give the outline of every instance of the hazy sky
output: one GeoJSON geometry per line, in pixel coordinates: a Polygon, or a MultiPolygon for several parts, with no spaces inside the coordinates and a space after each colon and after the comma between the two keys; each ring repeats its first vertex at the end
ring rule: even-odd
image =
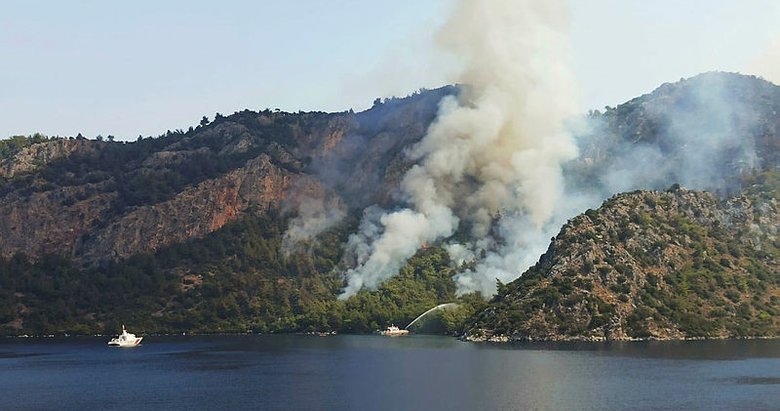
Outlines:
{"type": "MultiPolygon", "coordinates": [[[[227,114],[244,109],[280,108],[288,111],[365,109],[378,96],[405,95],[421,87],[435,87],[448,82],[453,61],[434,47],[433,34],[446,17],[452,0],[349,1],[345,0],[229,1],[160,1],[136,0],[131,2],[6,0],[0,10],[0,137],[38,132],[51,135],[114,135],[125,140],[195,125],[202,115],[227,114]]],[[[571,0],[572,65],[579,82],[582,110],[616,104],[650,91],[664,82],[711,70],[750,72],[773,78],[780,68],[780,2],[773,0],[571,0]]]]}

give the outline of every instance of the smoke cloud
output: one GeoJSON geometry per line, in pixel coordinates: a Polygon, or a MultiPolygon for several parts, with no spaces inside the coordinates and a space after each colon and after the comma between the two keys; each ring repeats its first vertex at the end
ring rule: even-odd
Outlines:
{"type": "Polygon", "coordinates": [[[456,278],[461,292],[476,291],[491,294],[495,289],[495,279],[513,279],[541,253],[563,191],[562,164],[576,156],[576,146],[564,125],[564,120],[577,112],[574,80],[570,72],[566,8],[563,0],[505,0],[495,1],[461,0],[438,36],[444,48],[463,59],[464,69],[456,80],[467,85],[458,98],[448,97],[441,102],[438,118],[430,127],[427,134],[408,154],[417,163],[406,174],[401,185],[402,199],[406,207],[389,211],[372,208],[366,211],[358,232],[350,237],[347,248],[355,267],[346,272],[348,284],[341,297],[349,297],[364,287],[375,288],[393,275],[422,245],[450,238],[465,222],[474,241],[467,244],[449,244],[450,251],[461,259],[485,254],[475,270],[463,273],[456,278]]]}
{"type": "Polygon", "coordinates": [[[568,127],[576,137],[580,156],[564,164],[565,192],[558,202],[549,206],[551,215],[541,229],[531,218],[533,214],[514,209],[503,209],[504,216],[493,226],[490,234],[471,244],[450,244],[447,249],[455,263],[476,261],[476,269],[456,276],[460,293],[476,290],[488,295],[493,292],[496,279],[506,282],[515,279],[526,269],[535,263],[566,220],[588,208],[595,208],[614,194],[641,189],[665,189],[676,183],[691,189],[704,190],[729,195],[741,189],[741,176],[778,167],[772,139],[776,137],[776,103],[771,103],[777,94],[776,87],[754,77],[713,71],[675,84],[665,84],[649,96],[639,97],[605,113],[578,120],[567,121],[568,127]]]}
{"type": "Polygon", "coordinates": [[[331,198],[303,198],[297,206],[297,215],[291,222],[287,230],[284,234],[282,245],[282,250],[285,255],[289,255],[299,243],[313,240],[316,236],[340,223],[346,215],[345,207],[339,202],[331,198]]]}
{"type": "Polygon", "coordinates": [[[762,95],[769,85],[758,79],[729,73],[712,72],[700,75],[676,84],[666,84],[656,90],[652,99],[640,97],[602,115],[589,118],[590,131],[577,136],[583,158],[567,166],[566,174],[573,187],[579,187],[578,195],[591,197],[596,203],[616,193],[642,189],[662,189],[676,183],[691,189],[714,191],[725,195],[739,189],[738,176],[771,166],[757,154],[756,145],[764,144],[756,137],[771,138],[773,123],[764,121],[775,116],[771,105],[756,105],[757,101],[770,101],[771,97],[762,95]],[[631,112],[633,117],[618,117],[618,111],[631,112]],[[585,175],[590,182],[576,180],[581,175],[585,175]],[[583,169],[579,167],[586,163],[591,163],[583,169]]]}
{"type": "Polygon", "coordinates": [[[427,243],[443,243],[454,264],[474,267],[454,276],[460,294],[476,291],[488,296],[495,292],[496,280],[510,282],[535,263],[568,218],[598,205],[616,193],[642,189],[665,189],[676,183],[689,188],[729,194],[740,188],[741,176],[777,166],[776,154],[756,147],[773,147],[772,136],[776,136],[776,89],[758,78],[727,73],[707,73],[678,83],[662,85],[656,92],[584,118],[577,116],[575,83],[568,67],[567,18],[564,1],[494,1],[461,0],[439,35],[443,47],[463,59],[463,69],[456,81],[465,85],[457,97],[446,97],[440,103],[438,116],[421,141],[406,152],[414,164],[405,175],[400,187],[402,207],[388,211],[375,206],[366,210],[358,231],[347,243],[347,285],[340,297],[347,298],[363,288],[374,289],[396,273],[406,261],[427,243]],[[472,239],[456,243],[453,238],[472,239]]]}

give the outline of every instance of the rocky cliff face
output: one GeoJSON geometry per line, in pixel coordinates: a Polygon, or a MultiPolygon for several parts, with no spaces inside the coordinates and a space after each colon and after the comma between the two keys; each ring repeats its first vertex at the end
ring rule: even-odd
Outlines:
{"type": "Polygon", "coordinates": [[[84,139],[58,139],[39,143],[23,148],[11,157],[0,159],[0,179],[5,178],[11,178],[16,175],[33,172],[53,161],[73,155],[77,153],[84,154],[93,154],[101,148],[102,144],[84,139]]]}
{"type": "Polygon", "coordinates": [[[780,225],[780,207],[774,194],[736,197],[721,203],[713,195],[676,188],[666,192],[638,192],[614,196],[598,210],[591,210],[569,221],[537,264],[516,281],[499,287],[499,293],[476,319],[465,337],[472,340],[623,340],[641,338],[670,339],[778,335],[780,328],[777,312],[780,301],[780,255],[777,229],[780,225]]]}
{"type": "MultiPolygon", "coordinates": [[[[151,253],[163,246],[199,237],[216,230],[239,216],[251,207],[253,212],[262,213],[279,208],[292,184],[300,179],[302,187],[321,192],[319,184],[303,174],[291,172],[283,168],[268,155],[260,154],[230,172],[185,187],[170,198],[162,201],[121,208],[117,205],[119,194],[116,189],[116,179],[109,177],[91,184],[88,178],[73,185],[55,186],[43,176],[33,175],[26,180],[28,184],[6,194],[0,206],[0,231],[3,239],[0,243],[0,255],[8,256],[21,252],[34,257],[49,254],[65,255],[87,262],[116,258],[124,258],[141,253],[151,253]]],[[[54,153],[49,162],[68,154],[59,148],[79,147],[79,155],[93,156],[101,143],[80,141],[73,147],[68,140],[55,140],[32,146],[7,161],[14,174],[34,172],[34,167],[44,167],[45,163],[34,165],[27,161],[31,153],[54,153]]],[[[150,175],[149,183],[153,184],[155,175],[202,156],[205,148],[190,150],[176,150],[175,145],[169,149],[152,153],[135,168],[125,172],[150,175]]]]}
{"type": "Polygon", "coordinates": [[[356,208],[388,201],[408,165],[402,150],[421,138],[434,116],[439,98],[454,92],[454,88],[445,88],[402,99],[388,100],[363,113],[313,113],[241,112],[186,133],[175,133],[131,143],[113,143],[74,139],[55,139],[31,145],[0,162],[0,256],[8,257],[21,252],[35,258],[48,254],[67,256],[87,264],[154,252],[164,246],[202,237],[249,213],[264,215],[284,209],[294,213],[299,202],[329,198],[330,204],[343,204],[356,208]]]}
{"type": "Polygon", "coordinates": [[[159,248],[193,238],[198,238],[215,231],[247,212],[264,214],[273,209],[278,209],[285,199],[291,186],[296,185],[321,196],[323,190],[317,182],[305,176],[292,174],[274,165],[268,156],[262,155],[247,162],[245,166],[216,179],[211,179],[186,189],[171,199],[157,204],[137,208],[113,219],[107,227],[92,231],[73,253],[89,260],[98,260],[107,256],[111,258],[126,258],[139,253],[152,253],[159,248]]]}

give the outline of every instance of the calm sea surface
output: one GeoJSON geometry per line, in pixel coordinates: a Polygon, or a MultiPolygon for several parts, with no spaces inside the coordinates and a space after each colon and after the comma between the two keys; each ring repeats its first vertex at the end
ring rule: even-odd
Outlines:
{"type": "Polygon", "coordinates": [[[387,409],[440,410],[525,409],[558,410],[691,409],[714,410],[780,410],[780,340],[750,341],[671,342],[591,344],[576,343],[497,345],[464,343],[447,337],[416,336],[393,338],[377,336],[287,336],[146,337],[142,346],[128,349],[106,347],[107,338],[0,339],[0,410],[124,410],[349,409],[362,410],[387,409]]]}

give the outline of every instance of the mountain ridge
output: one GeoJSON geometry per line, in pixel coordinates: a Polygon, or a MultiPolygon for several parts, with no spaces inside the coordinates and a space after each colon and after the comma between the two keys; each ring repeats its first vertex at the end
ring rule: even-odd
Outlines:
{"type": "Polygon", "coordinates": [[[387,100],[360,114],[241,112],[229,117],[221,117],[188,133],[172,133],[157,139],[144,139],[131,143],[114,143],[79,139],[57,139],[35,143],[0,161],[1,179],[0,230],[4,239],[0,246],[0,254],[8,257],[19,249],[33,257],[48,253],[67,255],[89,262],[156,251],[159,247],[212,232],[248,209],[280,209],[285,201],[293,201],[296,194],[322,197],[336,185],[365,188],[360,203],[387,200],[391,189],[372,194],[366,187],[385,179],[396,185],[403,172],[387,177],[374,168],[391,162],[380,157],[400,158],[400,148],[422,137],[435,111],[436,95],[454,92],[448,87],[402,99],[387,100]],[[323,162],[353,161],[360,171],[336,184],[304,169],[313,157],[321,157],[323,162]],[[370,132],[362,141],[372,142],[363,159],[349,158],[356,153],[336,154],[334,159],[328,157],[348,135],[359,135],[370,132]],[[124,162],[96,170],[83,170],[83,162],[116,162],[124,162]],[[200,208],[188,207],[190,213],[177,217],[181,205],[197,206],[195,198],[207,196],[200,208]],[[22,227],[36,221],[41,219],[40,230],[24,231],[22,227]],[[138,238],[131,244],[121,244],[125,235],[138,238]],[[86,207],[93,211],[82,218],[62,218],[71,215],[81,217],[86,207]],[[203,221],[210,221],[204,228],[197,224],[203,221]],[[104,244],[118,244],[114,250],[104,244]],[[92,232],[96,225],[99,233],[92,232]],[[50,241],[40,242],[48,236],[50,241]]]}
{"type": "MultiPolygon", "coordinates": [[[[435,120],[441,98],[458,94],[459,87],[449,86],[399,99],[377,100],[372,108],[360,113],[291,113],[247,110],[203,121],[199,127],[132,142],[94,141],[81,138],[48,140],[41,136],[0,141],[0,334],[96,333],[114,329],[120,317],[145,332],[284,332],[317,331],[366,332],[393,323],[405,323],[429,307],[458,300],[464,309],[444,315],[447,333],[461,333],[471,328],[466,319],[485,310],[485,302],[475,294],[457,297],[453,277],[477,261],[453,262],[442,244],[426,244],[395,277],[376,290],[364,290],[345,302],[337,300],[348,268],[342,246],[357,228],[361,213],[374,204],[391,210],[404,201],[397,194],[402,178],[415,163],[406,154],[435,120]]],[[[569,185],[600,201],[619,192],[669,187],[673,181],[716,192],[720,200],[750,189],[776,200],[778,191],[760,191],[776,183],[780,98],[779,87],[745,75],[711,73],[659,88],[604,113],[590,113],[591,129],[578,138],[582,156],[563,167],[569,185]],[[733,116],[723,116],[721,100],[735,88],[742,97],[733,116]],[[707,146],[698,143],[709,136],[718,144],[707,146]],[[715,114],[730,121],[704,121],[715,114]],[[714,92],[700,89],[714,81],[714,92]],[[755,105],[752,115],[744,109],[755,105]]],[[[678,331],[658,338],[684,338],[678,331]]],[[[750,315],[767,310],[750,305],[750,315]]],[[[633,338],[631,333],[617,334],[613,338],[633,338]]]]}

